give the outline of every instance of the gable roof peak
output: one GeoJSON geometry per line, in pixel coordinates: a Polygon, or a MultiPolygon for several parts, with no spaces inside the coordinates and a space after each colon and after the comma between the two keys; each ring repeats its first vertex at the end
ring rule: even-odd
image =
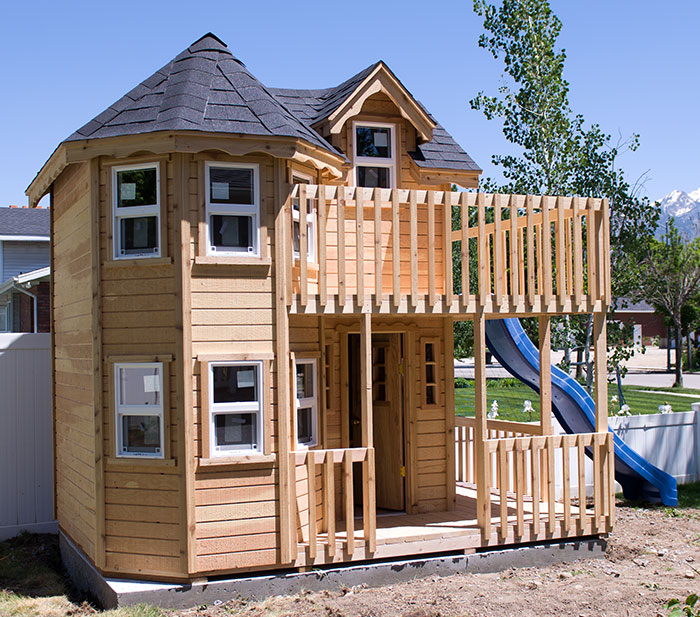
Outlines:
{"type": "Polygon", "coordinates": [[[208,32],[195,41],[189,46],[187,51],[193,54],[195,53],[208,51],[213,52],[218,52],[227,54],[231,56],[243,66],[245,66],[243,62],[234,57],[224,41],[214,34],[210,32],[208,32]]]}

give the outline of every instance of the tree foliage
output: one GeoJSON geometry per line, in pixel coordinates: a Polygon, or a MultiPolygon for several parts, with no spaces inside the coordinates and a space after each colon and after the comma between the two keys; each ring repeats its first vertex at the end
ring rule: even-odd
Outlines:
{"type": "MultiPolygon", "coordinates": [[[[625,151],[638,149],[639,137],[635,135],[616,143],[598,124],[587,124],[582,115],[573,113],[569,101],[569,85],[564,76],[566,53],[556,45],[562,25],[546,0],[502,0],[494,5],[485,0],[474,0],[474,11],[483,18],[484,33],[479,37],[479,45],[504,64],[501,85],[496,96],[480,92],[470,103],[473,109],[482,111],[487,118],[502,121],[504,137],[520,151],[515,154],[494,154],[491,161],[501,170],[505,182],[500,183],[489,177],[482,182],[483,189],[490,192],[557,195],[608,198],[610,205],[612,287],[615,300],[630,295],[634,287],[629,265],[636,262],[655,231],[658,219],[658,207],[639,195],[640,183],[630,183],[618,165],[619,156],[625,151]]],[[[587,345],[590,331],[588,316],[572,316],[566,320],[565,328],[554,328],[554,345],[587,345]]],[[[617,360],[633,355],[632,348],[624,336],[615,345],[617,360]]]]}
{"type": "MultiPolygon", "coordinates": [[[[687,311],[689,306],[693,304],[700,292],[700,237],[685,244],[672,219],[666,232],[660,240],[652,240],[648,245],[644,256],[632,271],[637,288],[636,297],[650,303],[658,310],[668,315],[675,331],[676,349],[681,349],[684,320],[688,321],[687,311]]],[[[676,386],[683,386],[682,362],[676,361],[676,386]]]]}

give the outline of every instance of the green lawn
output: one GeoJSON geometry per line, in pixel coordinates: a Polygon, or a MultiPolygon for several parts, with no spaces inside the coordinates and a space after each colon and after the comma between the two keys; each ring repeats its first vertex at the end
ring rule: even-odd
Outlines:
{"type": "MultiPolygon", "coordinates": [[[[520,382],[510,379],[487,380],[487,403],[489,410],[494,400],[498,402],[498,419],[517,421],[530,421],[529,415],[522,412],[524,400],[530,400],[534,409],[531,420],[539,420],[539,397],[535,392],[520,382]]],[[[650,414],[658,412],[658,406],[666,402],[670,403],[675,411],[689,411],[693,398],[673,396],[679,389],[648,388],[654,392],[639,392],[642,388],[638,386],[623,386],[623,395],[632,415],[650,414]]],[[[474,416],[474,394],[473,381],[468,381],[469,388],[456,388],[455,393],[456,415],[474,416]]],[[[617,385],[608,384],[609,402],[617,393],[617,385]]],[[[682,389],[685,394],[697,394],[700,402],[700,390],[682,389]]],[[[609,403],[609,407],[612,412],[614,405],[609,403]]],[[[615,413],[619,406],[615,406],[615,413]]]]}

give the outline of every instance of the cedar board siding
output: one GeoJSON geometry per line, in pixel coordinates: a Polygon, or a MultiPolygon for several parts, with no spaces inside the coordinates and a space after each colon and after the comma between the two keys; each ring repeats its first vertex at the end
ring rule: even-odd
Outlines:
{"type": "MultiPolygon", "coordinates": [[[[175,318],[176,305],[174,265],[120,262],[113,259],[111,188],[111,160],[100,165],[100,200],[103,388],[104,414],[103,446],[105,455],[104,489],[105,499],[105,569],[110,572],[136,572],[146,575],[176,576],[183,573],[180,492],[182,464],[168,466],[156,461],[115,459],[114,358],[169,356],[176,357],[178,340],[175,318]]],[[[177,457],[179,432],[176,363],[172,361],[163,364],[164,382],[169,391],[164,397],[165,459],[177,457]]],[[[163,243],[163,257],[173,257],[177,222],[174,213],[174,173],[172,161],[158,157],[135,159],[144,162],[161,160],[161,199],[167,195],[162,212],[166,218],[168,233],[163,243]]],[[[114,164],[122,165],[133,161],[121,159],[114,164]]]]}
{"type": "Polygon", "coordinates": [[[61,528],[89,558],[94,560],[96,531],[95,428],[93,373],[92,316],[91,222],[90,163],[79,163],[71,166],[55,181],[52,200],[53,256],[52,260],[54,323],[53,339],[54,369],[54,404],[56,511],[61,528]]]}
{"type": "MultiPolygon", "coordinates": [[[[274,463],[198,467],[195,477],[196,567],[197,572],[230,571],[239,568],[272,567],[280,563],[278,466],[274,463]]],[[[203,353],[213,358],[218,354],[261,354],[270,358],[275,350],[274,273],[271,266],[248,266],[204,265],[194,263],[191,277],[193,396],[195,424],[195,452],[203,458],[209,458],[208,452],[203,452],[201,441],[201,421],[207,421],[206,402],[201,401],[201,367],[196,358],[203,353]]],[[[213,154],[194,157],[190,169],[190,221],[192,229],[191,255],[205,255],[205,248],[199,246],[198,224],[204,217],[204,185],[199,176],[205,161],[232,161],[257,163],[260,169],[261,189],[261,256],[271,259],[274,254],[274,167],[272,157],[253,156],[237,158],[213,154]]],[[[277,453],[277,414],[274,361],[265,360],[265,398],[269,402],[264,408],[264,445],[266,453],[277,453]]]]}

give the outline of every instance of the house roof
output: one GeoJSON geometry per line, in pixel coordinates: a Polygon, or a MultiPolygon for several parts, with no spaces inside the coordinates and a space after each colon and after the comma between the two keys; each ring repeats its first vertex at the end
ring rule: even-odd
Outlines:
{"type": "MultiPolygon", "coordinates": [[[[167,130],[189,130],[262,136],[270,135],[301,138],[334,154],[345,157],[311,127],[336,111],[382,62],[376,62],[340,84],[326,89],[296,89],[268,88],[255,78],[218,37],[208,32],[175,58],[69,137],[67,141],[138,134],[167,130]]],[[[434,119],[420,103],[415,101],[436,124],[432,140],[421,143],[411,155],[418,167],[481,171],[474,161],[434,119]]]]}
{"type": "Polygon", "coordinates": [[[336,149],[291,112],[258,80],[249,72],[241,61],[234,57],[223,42],[210,32],[200,38],[171,61],[65,140],[70,141],[146,133],[169,130],[202,131],[218,133],[291,137],[304,139],[316,146],[338,155],[336,149]]]}
{"type": "Polygon", "coordinates": [[[50,214],[48,209],[11,207],[0,207],[0,236],[15,236],[19,238],[25,236],[44,236],[48,239],[50,232],[50,214]]]}
{"type": "MultiPolygon", "coordinates": [[[[271,92],[280,100],[299,118],[311,126],[328,117],[344,103],[351,95],[383,62],[380,61],[371,65],[339,85],[331,88],[302,90],[298,89],[270,88],[271,92]]],[[[415,152],[409,153],[418,167],[475,171],[483,171],[424,107],[420,102],[415,101],[425,113],[435,124],[432,139],[418,144],[415,152]]]]}

